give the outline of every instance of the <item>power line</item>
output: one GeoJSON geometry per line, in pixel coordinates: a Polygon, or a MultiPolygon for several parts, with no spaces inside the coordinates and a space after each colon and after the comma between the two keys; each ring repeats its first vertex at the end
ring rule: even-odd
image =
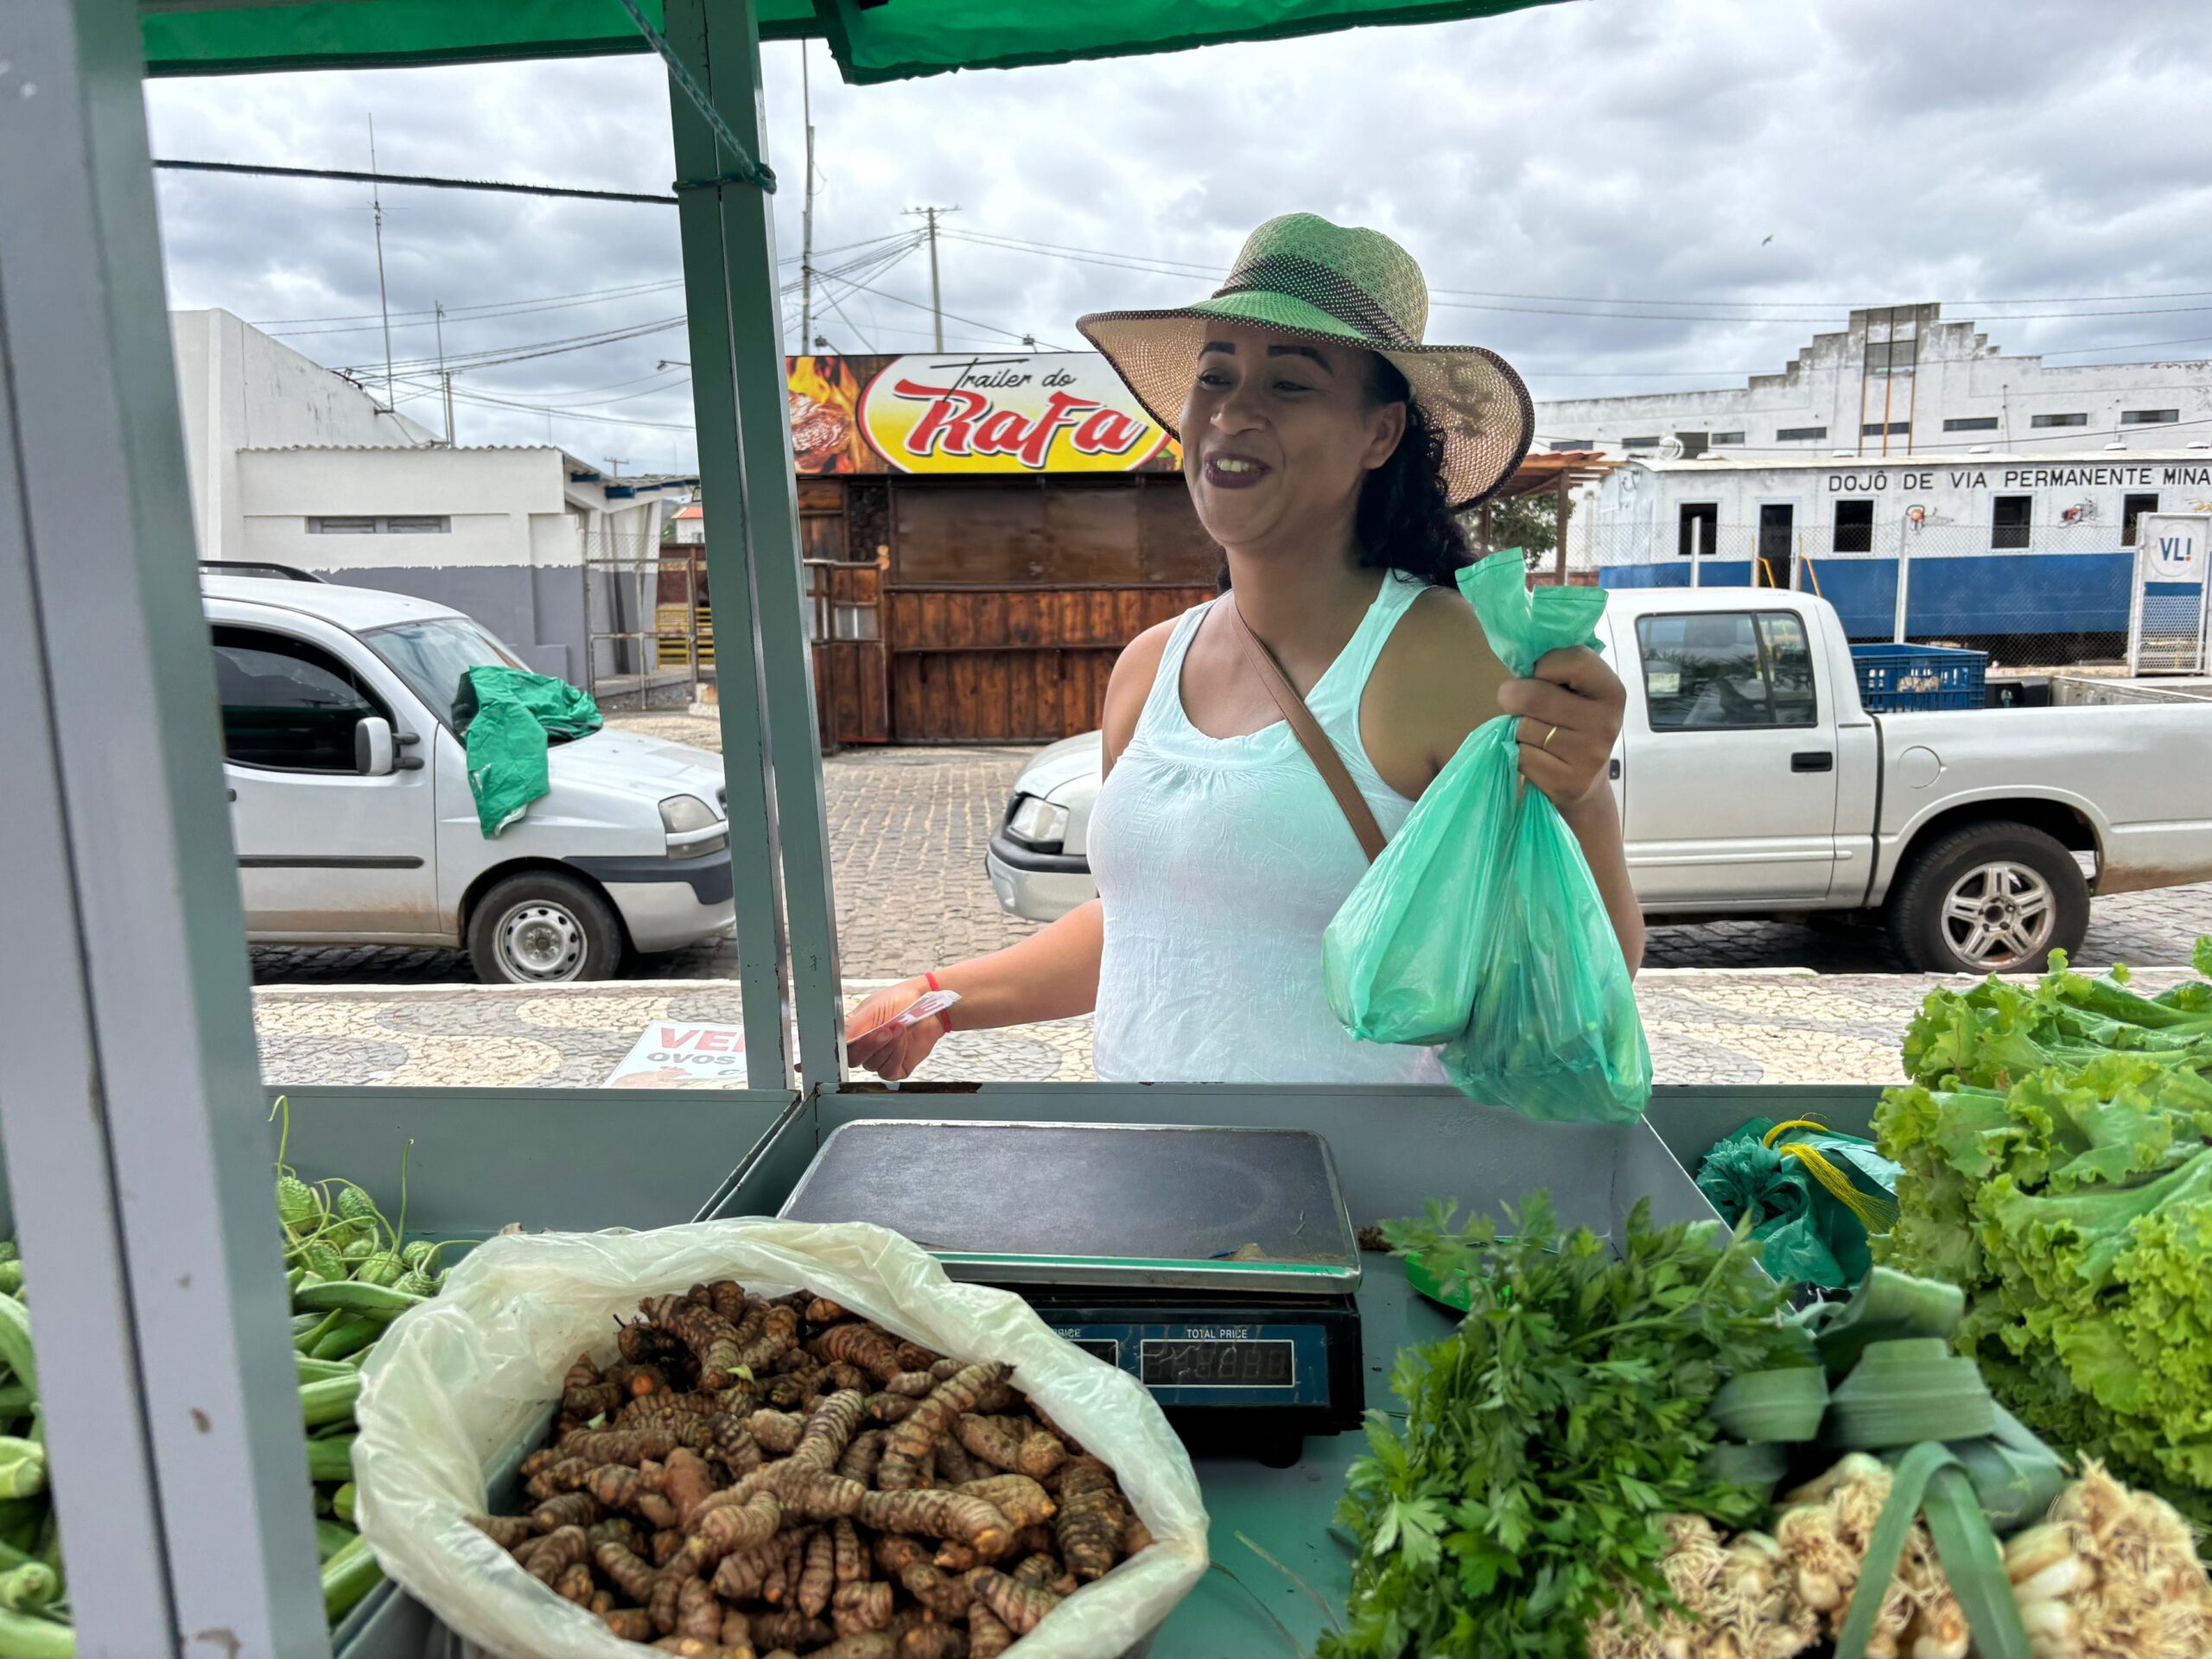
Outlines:
{"type": "Polygon", "coordinates": [[[382,183],[387,185],[671,207],[679,204],[676,195],[620,192],[579,188],[425,175],[381,174],[349,169],[311,168],[261,164],[156,158],[153,164],[157,169],[334,181],[382,183]]]}

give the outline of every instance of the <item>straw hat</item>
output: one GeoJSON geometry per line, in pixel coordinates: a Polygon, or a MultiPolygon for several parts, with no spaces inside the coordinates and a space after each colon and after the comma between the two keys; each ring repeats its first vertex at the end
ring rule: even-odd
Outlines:
{"type": "Polygon", "coordinates": [[[1446,492],[1455,511],[1484,501],[1511,476],[1529,447],[1534,426],[1533,404],[1521,378],[1500,357],[1483,348],[1423,344],[1428,308],[1427,289],[1418,265],[1393,239],[1370,230],[1341,227],[1311,213],[1278,216],[1251,233],[1226,283],[1209,299],[1177,309],[1092,314],[1077,323],[1155,420],[1176,435],[1211,320],[1227,319],[1266,327],[1288,337],[1363,346],[1384,356],[1405,376],[1414,399],[1444,439],[1446,492]]]}

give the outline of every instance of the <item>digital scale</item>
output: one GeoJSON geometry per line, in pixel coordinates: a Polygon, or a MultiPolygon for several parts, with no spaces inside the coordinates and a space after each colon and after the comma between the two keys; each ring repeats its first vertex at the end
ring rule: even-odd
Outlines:
{"type": "Polygon", "coordinates": [[[1363,1401],[1357,1247],[1327,1142],[1311,1132],[1269,1128],[877,1119],[853,1122],[833,1131],[779,1212],[783,1218],[814,1222],[868,1221],[897,1231],[935,1255],[951,1279],[1004,1287],[1027,1300],[1058,1334],[1138,1378],[1188,1440],[1252,1442],[1255,1450],[1359,1427],[1363,1401]]]}

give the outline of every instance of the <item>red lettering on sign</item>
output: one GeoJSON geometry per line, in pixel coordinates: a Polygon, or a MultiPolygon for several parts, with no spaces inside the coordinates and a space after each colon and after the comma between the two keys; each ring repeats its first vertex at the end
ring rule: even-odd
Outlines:
{"type": "Polygon", "coordinates": [[[973,454],[987,456],[1019,452],[1026,440],[1027,425],[1017,410],[996,410],[984,418],[975,431],[973,454]]]}
{"type": "Polygon", "coordinates": [[[672,1049],[680,1048],[688,1039],[697,1036],[696,1031],[678,1035],[678,1027],[662,1027],[660,1042],[663,1048],[672,1049]]]}
{"type": "Polygon", "coordinates": [[[1077,453],[1088,454],[1120,454],[1134,448],[1144,434],[1144,425],[1117,410],[1102,408],[1084,419],[1071,435],[1071,442],[1077,453]]]}
{"type": "Polygon", "coordinates": [[[716,1031],[707,1031],[699,1033],[696,1046],[701,1052],[730,1052],[730,1033],[716,1031]]]}
{"type": "Polygon", "coordinates": [[[894,389],[901,397],[933,400],[906,441],[906,448],[916,456],[937,453],[941,444],[944,453],[958,456],[970,454],[971,424],[989,406],[988,398],[968,391],[931,387],[901,378],[894,389]]]}

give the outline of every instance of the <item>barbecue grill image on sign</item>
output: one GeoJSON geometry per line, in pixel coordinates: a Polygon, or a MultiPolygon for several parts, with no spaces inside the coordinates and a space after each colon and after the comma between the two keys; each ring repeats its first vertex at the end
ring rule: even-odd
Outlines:
{"type": "Polygon", "coordinates": [[[1147,416],[1100,356],[1086,353],[1001,356],[911,355],[892,359],[869,383],[860,404],[860,421],[869,442],[894,468],[909,473],[1004,474],[1130,471],[1152,460],[1169,441],[1166,430],[1147,416]]]}

